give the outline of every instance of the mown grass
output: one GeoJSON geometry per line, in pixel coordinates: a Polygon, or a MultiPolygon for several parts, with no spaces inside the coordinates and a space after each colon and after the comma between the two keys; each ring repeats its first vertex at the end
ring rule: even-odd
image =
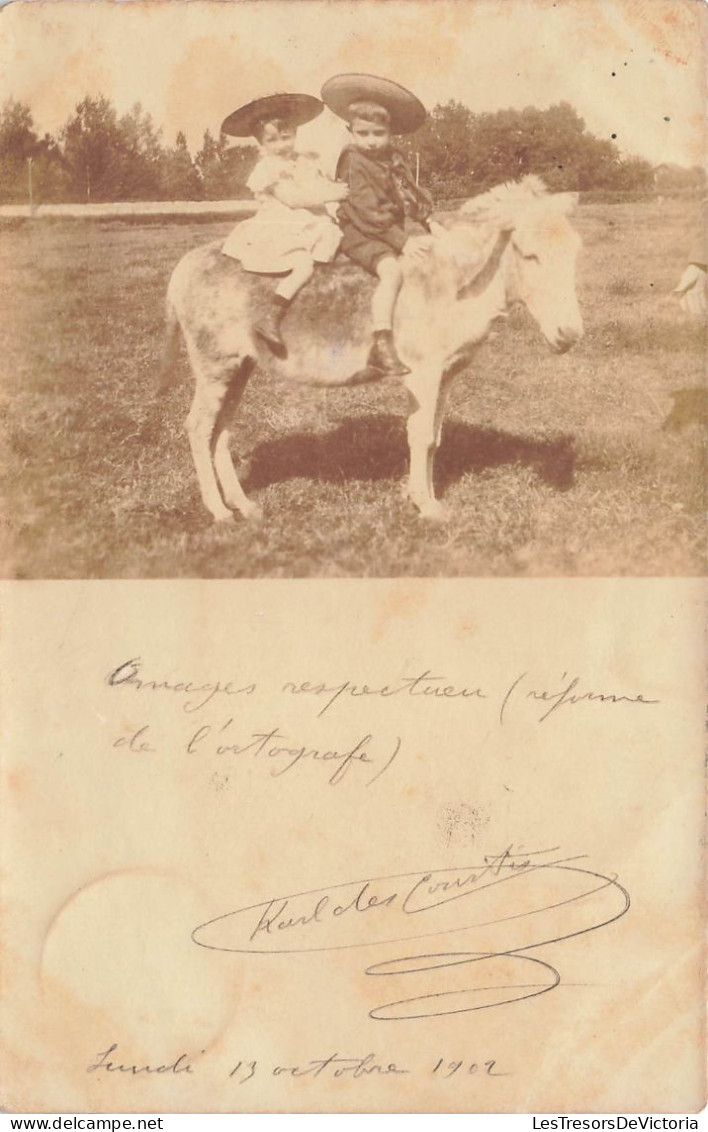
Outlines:
{"type": "Polygon", "coordinates": [[[474,575],[694,574],[703,570],[703,428],[697,407],[704,378],[705,330],[685,316],[668,294],[682,271],[693,204],[670,202],[583,206],[575,221],[585,241],[578,282],[587,335],[571,354],[553,357],[526,315],[516,314],[481,350],[453,391],[437,465],[437,486],[450,514],[442,526],[422,521],[400,491],[406,469],[405,394],[395,383],[327,391],[283,387],[261,372],[253,377],[238,413],[235,445],[251,458],[245,486],[265,509],[261,525],[237,521],[231,529],[215,528],[201,506],[183,424],[192,395],[185,359],[176,386],[161,399],[154,392],[161,342],[164,292],[171,269],[184,250],[228,233],[230,222],[13,221],[3,226],[0,248],[0,342],[5,416],[6,575],[17,577],[176,577],[474,575]],[[679,431],[664,427],[676,403],[683,405],[679,431]]]}

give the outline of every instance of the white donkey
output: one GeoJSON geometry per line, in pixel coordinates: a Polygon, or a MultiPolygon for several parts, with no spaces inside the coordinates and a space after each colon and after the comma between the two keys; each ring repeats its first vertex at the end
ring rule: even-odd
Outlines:
{"type": "MultiPolygon", "coordinates": [[[[502,185],[466,203],[439,226],[425,262],[404,259],[404,284],[398,301],[395,332],[399,351],[413,372],[403,380],[409,394],[408,439],[410,455],[408,494],[423,516],[436,519],[442,511],[433,491],[433,459],[440,440],[446,395],[451,380],[469,364],[475,348],[485,339],[493,322],[518,301],[527,307],[554,352],[566,352],[584,333],[575,290],[575,265],[581,241],[566,218],[577,199],[576,194],[549,194],[538,177],[526,177],[518,183],[502,185]]],[[[187,252],[172,273],[167,296],[167,340],[165,377],[169,380],[175,367],[175,349],[181,326],[196,382],[195,397],[186,423],[203,502],[216,521],[232,520],[234,509],[249,518],[261,514],[257,505],[246,497],[232,461],[227,425],[262,349],[251,330],[261,306],[268,301],[272,284],[261,277],[247,274],[214,243],[187,252]]],[[[267,353],[266,366],[273,374],[302,384],[340,386],[383,376],[363,368],[370,334],[370,298],[372,283],[360,268],[339,263],[319,270],[291,307],[287,321],[288,359],[278,360],[267,353]]]]}

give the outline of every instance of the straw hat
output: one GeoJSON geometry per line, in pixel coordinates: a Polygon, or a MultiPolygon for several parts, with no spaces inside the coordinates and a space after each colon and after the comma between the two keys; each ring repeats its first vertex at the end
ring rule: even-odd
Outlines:
{"type": "Polygon", "coordinates": [[[324,108],[323,103],[314,96],[294,93],[278,93],[254,100],[231,113],[222,123],[221,132],[236,137],[252,137],[259,122],[271,119],[284,119],[296,127],[303,125],[318,116],[324,108]]]}
{"type": "Polygon", "coordinates": [[[391,132],[395,134],[411,133],[420,128],[426,117],[426,109],[415,95],[400,85],[388,79],[366,74],[341,74],[326,81],[320,93],[324,102],[335,114],[344,119],[348,118],[348,108],[352,102],[363,101],[373,102],[382,106],[389,112],[391,120],[391,132]]]}

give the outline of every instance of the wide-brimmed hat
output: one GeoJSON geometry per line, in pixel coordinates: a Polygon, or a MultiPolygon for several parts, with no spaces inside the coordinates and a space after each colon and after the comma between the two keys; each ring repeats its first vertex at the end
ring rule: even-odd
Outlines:
{"type": "Polygon", "coordinates": [[[222,123],[221,130],[225,134],[236,137],[252,137],[259,122],[271,119],[282,119],[291,123],[294,128],[312,120],[322,112],[324,105],[318,98],[307,94],[289,93],[278,93],[254,100],[231,113],[222,123]]]}
{"type": "Polygon", "coordinates": [[[348,119],[348,108],[353,102],[364,101],[374,102],[382,106],[389,112],[391,121],[391,132],[395,134],[404,134],[414,132],[422,125],[426,117],[426,110],[418,98],[405,88],[388,79],[366,74],[341,74],[326,81],[320,94],[324,102],[335,114],[344,119],[348,119]]]}

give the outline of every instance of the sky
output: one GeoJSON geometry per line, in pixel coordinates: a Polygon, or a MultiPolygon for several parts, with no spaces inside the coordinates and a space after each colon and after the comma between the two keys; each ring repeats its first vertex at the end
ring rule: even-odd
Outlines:
{"type": "MultiPolygon", "coordinates": [[[[84,94],[107,94],[122,113],[138,100],[151,114],[169,144],[182,128],[192,149],[198,148],[205,128],[217,134],[223,118],[240,104],[273,91],[292,90],[318,94],[323,81],[332,74],[353,71],[385,75],[414,90],[428,108],[454,98],[478,112],[570,101],[598,137],[613,138],[623,153],[635,153],[655,163],[669,162],[687,165],[705,163],[705,46],[708,35],[708,5],[702,0],[156,0],[15,0],[0,7],[0,103],[10,96],[30,104],[38,131],[57,132],[84,94]]],[[[328,112],[301,132],[301,141],[333,160],[345,137],[342,125],[328,112]]]]}

